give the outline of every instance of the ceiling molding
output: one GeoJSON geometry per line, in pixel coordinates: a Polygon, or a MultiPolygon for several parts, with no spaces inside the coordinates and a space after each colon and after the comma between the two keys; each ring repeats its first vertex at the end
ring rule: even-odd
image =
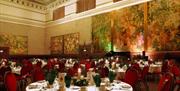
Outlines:
{"type": "Polygon", "coordinates": [[[47,10],[53,10],[60,7],[68,5],[74,2],[77,2],[77,0],[56,0],[56,1],[51,3],[46,6],[47,10]]]}
{"type": "Polygon", "coordinates": [[[6,3],[16,6],[21,6],[22,7],[23,6],[25,8],[31,8],[33,10],[37,10],[35,11],[39,10],[44,11],[46,10],[46,6],[44,5],[33,2],[31,2],[27,0],[0,0],[1,3],[5,3],[8,4],[6,3]]]}
{"type": "Polygon", "coordinates": [[[95,15],[104,13],[109,12],[115,10],[121,9],[127,7],[139,4],[146,2],[152,1],[150,0],[121,0],[123,1],[115,2],[117,3],[110,2],[106,4],[101,5],[97,7],[94,9],[93,9],[83,12],[76,14],[69,15],[64,17],[64,18],[54,21],[50,21],[46,23],[46,27],[50,27],[61,24],[73,21],[84,18],[93,16],[95,15]]]}
{"type": "MultiPolygon", "coordinates": [[[[19,5],[12,3],[4,1],[0,1],[0,5],[8,6],[9,7],[16,8],[28,11],[33,12],[40,13],[41,14],[45,14],[47,12],[40,10],[34,9],[32,8],[19,5]]],[[[1,13],[2,13],[2,12],[1,11],[1,13]]]]}

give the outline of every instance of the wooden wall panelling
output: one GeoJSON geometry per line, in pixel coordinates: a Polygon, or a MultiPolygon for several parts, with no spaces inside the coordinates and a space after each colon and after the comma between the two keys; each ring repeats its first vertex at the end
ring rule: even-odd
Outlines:
{"type": "Polygon", "coordinates": [[[117,2],[122,0],[113,0],[113,2],[117,2]]]}
{"type": "Polygon", "coordinates": [[[65,7],[63,7],[65,6],[61,7],[53,11],[53,20],[55,20],[63,18],[65,15],[65,7]]]}
{"type": "Polygon", "coordinates": [[[85,0],[86,2],[87,10],[88,10],[92,9],[96,7],[96,0],[85,0]]]}
{"type": "Polygon", "coordinates": [[[77,1],[77,13],[79,13],[85,11],[85,0],[81,0],[77,1]]]}
{"type": "Polygon", "coordinates": [[[81,0],[77,1],[77,13],[78,13],[89,10],[95,8],[96,4],[96,0],[81,0]]]}

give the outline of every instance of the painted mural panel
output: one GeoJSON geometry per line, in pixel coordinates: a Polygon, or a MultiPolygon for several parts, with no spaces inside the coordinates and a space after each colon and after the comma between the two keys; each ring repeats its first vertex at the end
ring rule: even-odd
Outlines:
{"type": "Polygon", "coordinates": [[[126,51],[130,51],[134,52],[134,51],[138,52],[144,50],[144,33],[143,28],[144,14],[143,16],[144,9],[143,4],[141,4],[139,5],[133,6],[126,8],[121,9],[114,12],[116,13],[113,14],[114,20],[114,24],[115,32],[113,34],[113,40],[114,46],[113,46],[114,51],[119,51],[117,52],[126,51]]]}
{"type": "Polygon", "coordinates": [[[54,36],[52,37],[51,38],[51,45],[50,50],[51,48],[51,54],[62,54],[63,52],[63,36],[54,36]]]}
{"type": "Polygon", "coordinates": [[[148,51],[175,51],[180,50],[180,0],[153,0],[153,1],[149,3],[148,20],[149,25],[148,28],[148,37],[147,35],[148,41],[147,40],[148,45],[148,51]]]}
{"type": "Polygon", "coordinates": [[[15,54],[27,54],[28,52],[28,37],[26,36],[15,35],[5,34],[0,34],[0,46],[7,47],[11,48],[10,49],[10,54],[14,55],[15,54]]]}
{"type": "Polygon", "coordinates": [[[110,13],[107,13],[98,15],[92,17],[92,34],[93,40],[94,52],[106,52],[111,50],[111,18],[108,14],[110,13]]]}
{"type": "MultiPolygon", "coordinates": [[[[113,43],[113,50],[116,51],[133,51],[137,52],[145,50],[144,48],[146,44],[147,46],[147,50],[145,51],[179,51],[180,49],[180,1],[178,0],[154,0],[148,3],[148,8],[146,9],[143,4],[141,4],[125,8],[107,13],[99,15],[93,16],[92,22],[93,30],[93,40],[94,44],[99,45],[100,49],[104,49],[102,50],[109,51],[107,48],[112,47],[111,43],[113,43]],[[144,20],[144,10],[148,10],[148,14],[147,16],[148,20],[144,20]],[[144,21],[148,21],[147,31],[145,33],[144,26],[145,26],[144,21]],[[106,42],[103,41],[106,40],[106,42]],[[146,37],[146,42],[145,40],[146,37]]],[[[96,50],[96,46],[95,46],[95,50],[96,50]]]]}
{"type": "Polygon", "coordinates": [[[143,33],[144,35],[143,28],[143,8],[143,4],[134,6],[126,8],[125,8],[107,13],[99,15],[94,16],[92,17],[93,35],[93,41],[95,45],[95,50],[97,50],[98,48],[96,47],[100,47],[99,49],[101,49],[105,51],[110,51],[112,46],[112,40],[113,42],[113,51],[119,52],[122,51],[142,51],[144,47],[144,42],[143,33]],[[114,39],[111,39],[112,38],[114,39]]]}
{"type": "Polygon", "coordinates": [[[79,33],[74,33],[70,34],[64,35],[64,54],[78,54],[79,52],[79,37],[80,37],[79,33]]]}

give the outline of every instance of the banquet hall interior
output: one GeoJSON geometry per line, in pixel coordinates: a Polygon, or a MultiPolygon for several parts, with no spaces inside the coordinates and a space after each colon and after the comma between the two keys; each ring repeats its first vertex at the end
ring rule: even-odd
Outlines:
{"type": "Polygon", "coordinates": [[[180,91],[180,0],[0,0],[0,91],[180,91]]]}

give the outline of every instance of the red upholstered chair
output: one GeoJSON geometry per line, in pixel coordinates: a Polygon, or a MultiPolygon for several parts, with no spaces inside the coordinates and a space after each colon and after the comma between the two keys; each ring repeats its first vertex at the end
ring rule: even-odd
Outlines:
{"type": "Polygon", "coordinates": [[[59,72],[64,72],[65,70],[65,63],[63,62],[59,62],[58,64],[59,66],[59,70],[58,68],[59,72]]]}
{"type": "Polygon", "coordinates": [[[131,64],[133,65],[129,68],[136,70],[136,71],[138,74],[138,78],[141,78],[142,76],[142,71],[138,63],[133,63],[135,64],[131,64]]]}
{"type": "Polygon", "coordinates": [[[91,64],[88,60],[85,64],[86,69],[88,72],[91,67],[91,64]]]}
{"type": "Polygon", "coordinates": [[[170,67],[170,71],[174,76],[175,80],[175,84],[174,88],[175,90],[174,91],[180,91],[180,69],[176,66],[178,65],[174,65],[170,67]],[[176,90],[176,89],[177,89],[178,90],[176,90]]]}
{"type": "Polygon", "coordinates": [[[162,65],[162,66],[161,70],[162,68],[161,72],[164,73],[168,72],[169,68],[168,63],[168,61],[164,61],[162,65]]]}
{"type": "Polygon", "coordinates": [[[69,68],[67,72],[67,75],[71,76],[75,76],[75,75],[77,72],[77,70],[73,68],[69,68]]]}
{"type": "Polygon", "coordinates": [[[109,71],[108,67],[104,67],[105,75],[107,77],[108,77],[109,71]]]}
{"type": "Polygon", "coordinates": [[[160,80],[158,86],[158,91],[173,91],[174,81],[174,77],[172,73],[168,72],[167,72],[164,74],[163,75],[160,80]]]}
{"type": "Polygon", "coordinates": [[[79,64],[85,64],[86,63],[86,59],[83,59],[79,61],[79,64]]]}
{"type": "Polygon", "coordinates": [[[49,59],[46,66],[46,70],[47,68],[48,70],[53,68],[54,66],[54,64],[53,59],[49,59]]]}
{"type": "Polygon", "coordinates": [[[108,77],[109,69],[106,67],[101,67],[97,70],[99,70],[100,77],[103,78],[108,77]]]}
{"type": "Polygon", "coordinates": [[[176,80],[176,83],[175,83],[177,87],[178,85],[177,90],[178,91],[180,91],[180,80],[176,80]]]}
{"type": "Polygon", "coordinates": [[[125,74],[124,81],[125,82],[129,84],[134,88],[135,88],[135,84],[136,84],[139,78],[138,73],[138,71],[132,67],[128,68],[125,74]]]}
{"type": "Polygon", "coordinates": [[[36,65],[37,66],[41,67],[42,66],[42,62],[40,61],[38,61],[36,65]]]}
{"type": "Polygon", "coordinates": [[[145,80],[145,78],[147,75],[149,70],[149,66],[145,66],[142,71],[141,79],[145,80]]]}
{"type": "Polygon", "coordinates": [[[30,74],[33,68],[33,66],[31,62],[27,60],[24,60],[23,62],[23,66],[21,70],[21,76],[23,76],[27,74],[30,74]]]}
{"type": "Polygon", "coordinates": [[[21,75],[22,77],[28,74],[29,74],[29,73],[32,69],[30,71],[28,66],[24,66],[24,64],[21,70],[21,75]]]}
{"type": "Polygon", "coordinates": [[[33,77],[34,81],[44,80],[45,79],[43,70],[41,70],[43,69],[38,66],[35,66],[33,72],[33,77]]]}
{"type": "Polygon", "coordinates": [[[33,66],[31,62],[27,60],[26,60],[24,61],[23,62],[23,66],[21,70],[21,75],[19,76],[16,75],[16,79],[18,80],[19,85],[18,89],[24,91],[27,85],[31,83],[32,81],[32,72],[33,66]]]}
{"type": "Polygon", "coordinates": [[[180,69],[175,65],[174,65],[170,68],[170,72],[174,74],[174,76],[180,77],[180,69]]]}
{"type": "Polygon", "coordinates": [[[77,69],[81,66],[76,62],[75,62],[73,68],[75,69],[77,69]]]}
{"type": "MultiPolygon", "coordinates": [[[[141,74],[140,81],[144,84],[142,86],[146,87],[145,88],[144,87],[145,91],[149,91],[149,87],[147,83],[147,79],[146,81],[149,69],[149,66],[148,65],[144,66],[144,67],[142,71],[142,76],[141,74]]],[[[143,89],[143,91],[144,91],[144,90],[143,89]]]]}
{"type": "Polygon", "coordinates": [[[5,85],[7,89],[7,91],[17,91],[17,87],[16,78],[14,74],[13,73],[9,71],[10,72],[6,72],[5,77],[5,85]]]}
{"type": "Polygon", "coordinates": [[[91,68],[95,68],[96,66],[95,61],[91,61],[91,68]]]}

